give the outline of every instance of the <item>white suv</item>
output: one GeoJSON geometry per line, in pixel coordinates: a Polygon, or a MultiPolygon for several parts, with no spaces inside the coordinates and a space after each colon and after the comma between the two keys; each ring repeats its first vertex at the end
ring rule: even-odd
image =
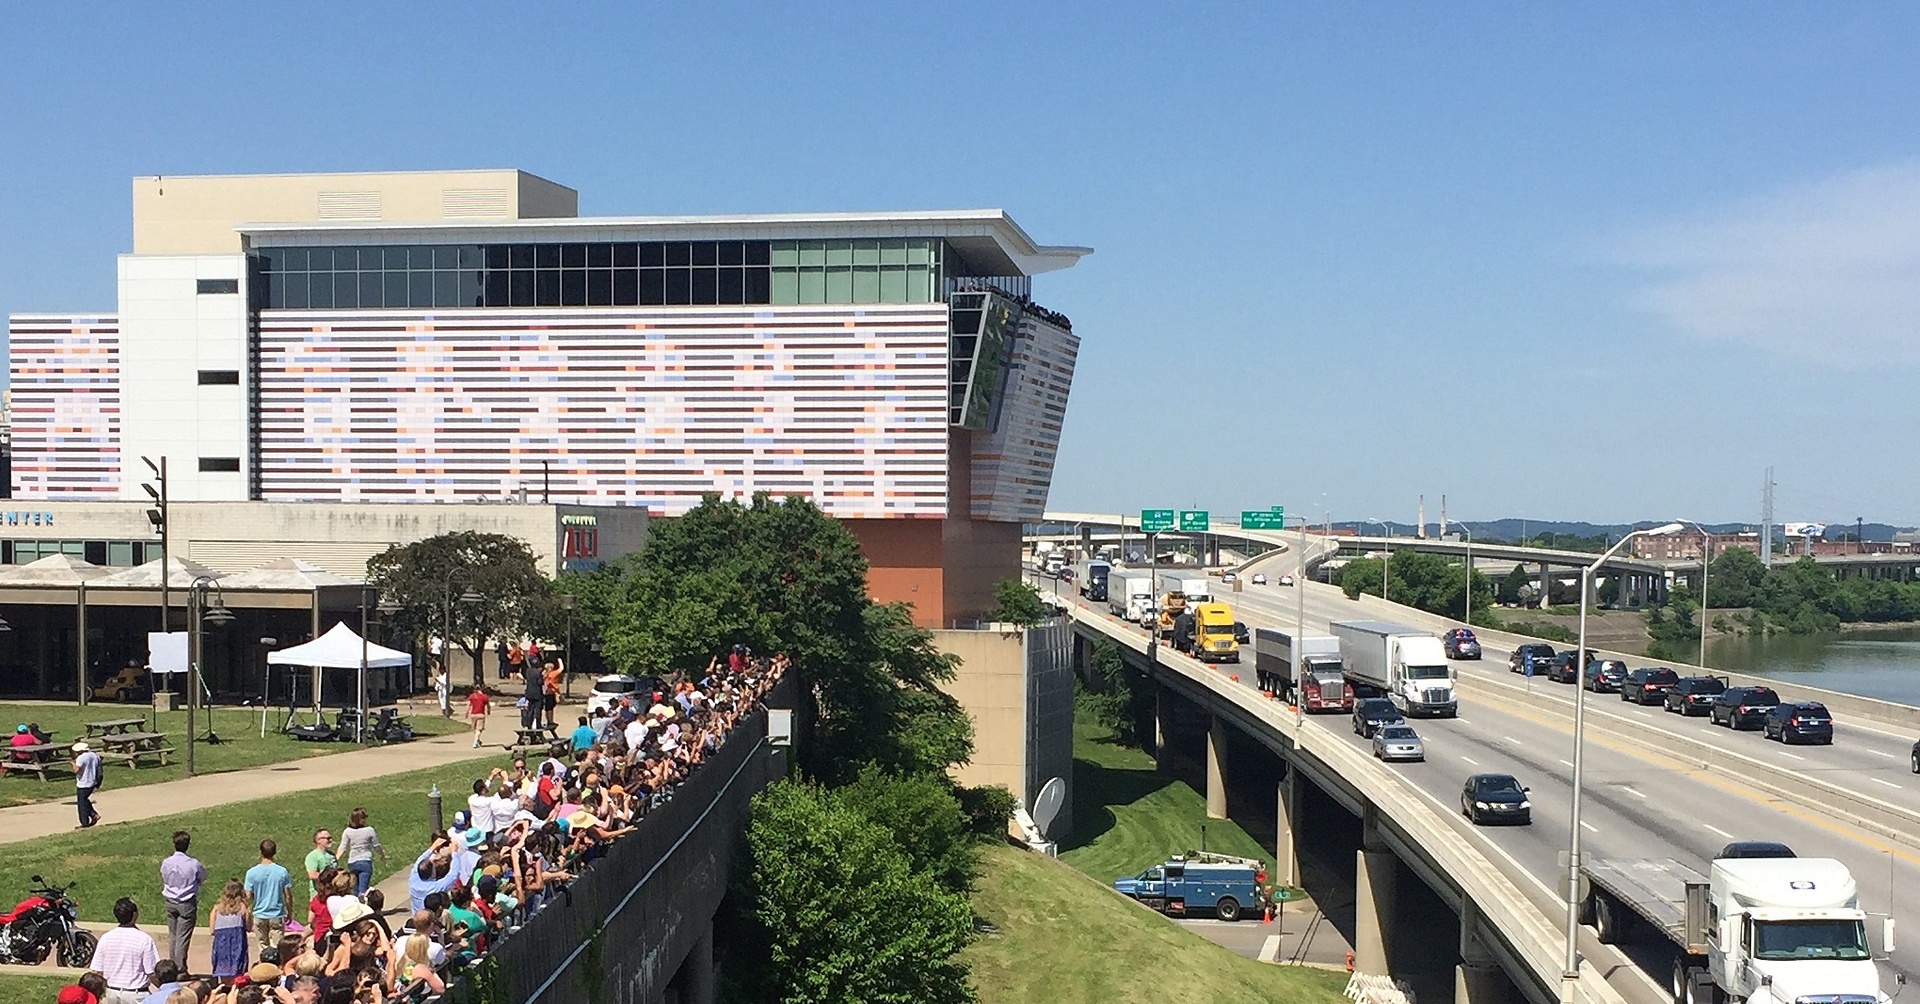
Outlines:
{"type": "MultiPolygon", "coordinates": [[[[640,693],[643,697],[650,696],[650,682],[644,678],[622,674],[609,674],[597,678],[593,688],[588,694],[586,707],[589,718],[608,713],[623,698],[640,693]]],[[[643,714],[645,707],[639,708],[643,714]]]]}

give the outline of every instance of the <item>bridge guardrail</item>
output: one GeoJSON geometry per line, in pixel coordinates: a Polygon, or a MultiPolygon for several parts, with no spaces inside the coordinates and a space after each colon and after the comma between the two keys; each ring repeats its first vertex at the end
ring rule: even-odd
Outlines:
{"type": "MultiPolygon", "coordinates": [[[[1235,705],[1241,712],[1271,728],[1363,790],[1379,810],[1456,883],[1542,985],[1551,991],[1560,978],[1564,937],[1555,920],[1543,916],[1517,885],[1427,805],[1400,776],[1376,763],[1324,726],[1299,720],[1245,685],[1230,680],[1222,671],[1199,664],[1162,647],[1158,664],[1235,705]]],[[[1077,605],[1070,606],[1071,617],[1144,654],[1145,638],[1107,614],[1077,605]]],[[[1583,961],[1578,986],[1583,1004],[1624,1004],[1625,998],[1589,963],[1583,961]]]]}

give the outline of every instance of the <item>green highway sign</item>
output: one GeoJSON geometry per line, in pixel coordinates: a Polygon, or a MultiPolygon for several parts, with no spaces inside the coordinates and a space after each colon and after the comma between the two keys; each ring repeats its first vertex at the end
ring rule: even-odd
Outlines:
{"type": "Polygon", "coordinates": [[[1209,512],[1204,510],[1183,510],[1178,513],[1178,528],[1181,533],[1197,533],[1209,531],[1209,512]]]}
{"type": "Polygon", "coordinates": [[[1241,512],[1241,528],[1249,530],[1280,530],[1284,528],[1284,508],[1276,506],[1270,511],[1247,510],[1241,512]]]}
{"type": "Polygon", "coordinates": [[[1167,532],[1173,530],[1175,526],[1175,511],[1171,509],[1143,509],[1140,516],[1142,532],[1153,533],[1167,532]]]}

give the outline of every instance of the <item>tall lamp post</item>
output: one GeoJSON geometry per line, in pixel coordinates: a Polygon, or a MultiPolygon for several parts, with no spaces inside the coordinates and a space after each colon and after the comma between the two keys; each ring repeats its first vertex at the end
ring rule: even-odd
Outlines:
{"type": "Polygon", "coordinates": [[[1572,781],[1565,897],[1566,901],[1564,963],[1562,978],[1568,985],[1561,999],[1571,999],[1571,984],[1578,979],[1579,879],[1581,840],[1582,785],[1584,765],[1584,676],[1588,654],[1586,624],[1593,577],[1610,559],[1634,539],[1646,536],[1667,536],[1685,529],[1686,523],[1674,522],[1654,528],[1635,530],[1625,535],[1591,564],[1581,569],[1579,635],[1575,661],[1574,721],[1572,781]]]}
{"type": "Polygon", "coordinates": [[[201,575],[194,578],[188,586],[191,648],[188,670],[186,711],[187,709],[187,775],[196,775],[195,749],[197,741],[195,711],[199,702],[202,683],[202,664],[204,648],[203,623],[223,625],[235,619],[234,614],[224,605],[224,597],[213,577],[201,575]],[[213,593],[214,602],[210,608],[207,603],[209,588],[213,593]]]}
{"type": "Polygon", "coordinates": [[[1386,521],[1377,519],[1368,519],[1364,522],[1376,523],[1382,526],[1384,542],[1383,546],[1382,597],[1384,601],[1388,599],[1388,589],[1391,539],[1391,527],[1386,521]]]}
{"type": "Polygon", "coordinates": [[[1467,626],[1471,627],[1471,601],[1472,579],[1472,536],[1470,528],[1463,522],[1457,525],[1466,538],[1465,569],[1465,615],[1463,619],[1467,626]]]}
{"type": "Polygon", "coordinates": [[[572,622],[577,599],[575,594],[560,594],[559,600],[566,613],[566,636],[563,651],[563,688],[567,697],[571,699],[571,676],[573,672],[573,662],[571,654],[572,622]]]}

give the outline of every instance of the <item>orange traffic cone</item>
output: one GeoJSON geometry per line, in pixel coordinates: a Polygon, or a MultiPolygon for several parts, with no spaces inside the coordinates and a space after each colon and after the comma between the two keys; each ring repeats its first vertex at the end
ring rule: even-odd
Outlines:
{"type": "Polygon", "coordinates": [[[1273,909],[1271,901],[1266,904],[1265,913],[1263,923],[1271,925],[1273,916],[1273,909]]]}
{"type": "Polygon", "coordinates": [[[1230,674],[1230,681],[1238,683],[1240,678],[1239,678],[1238,674],[1230,674]]]}

